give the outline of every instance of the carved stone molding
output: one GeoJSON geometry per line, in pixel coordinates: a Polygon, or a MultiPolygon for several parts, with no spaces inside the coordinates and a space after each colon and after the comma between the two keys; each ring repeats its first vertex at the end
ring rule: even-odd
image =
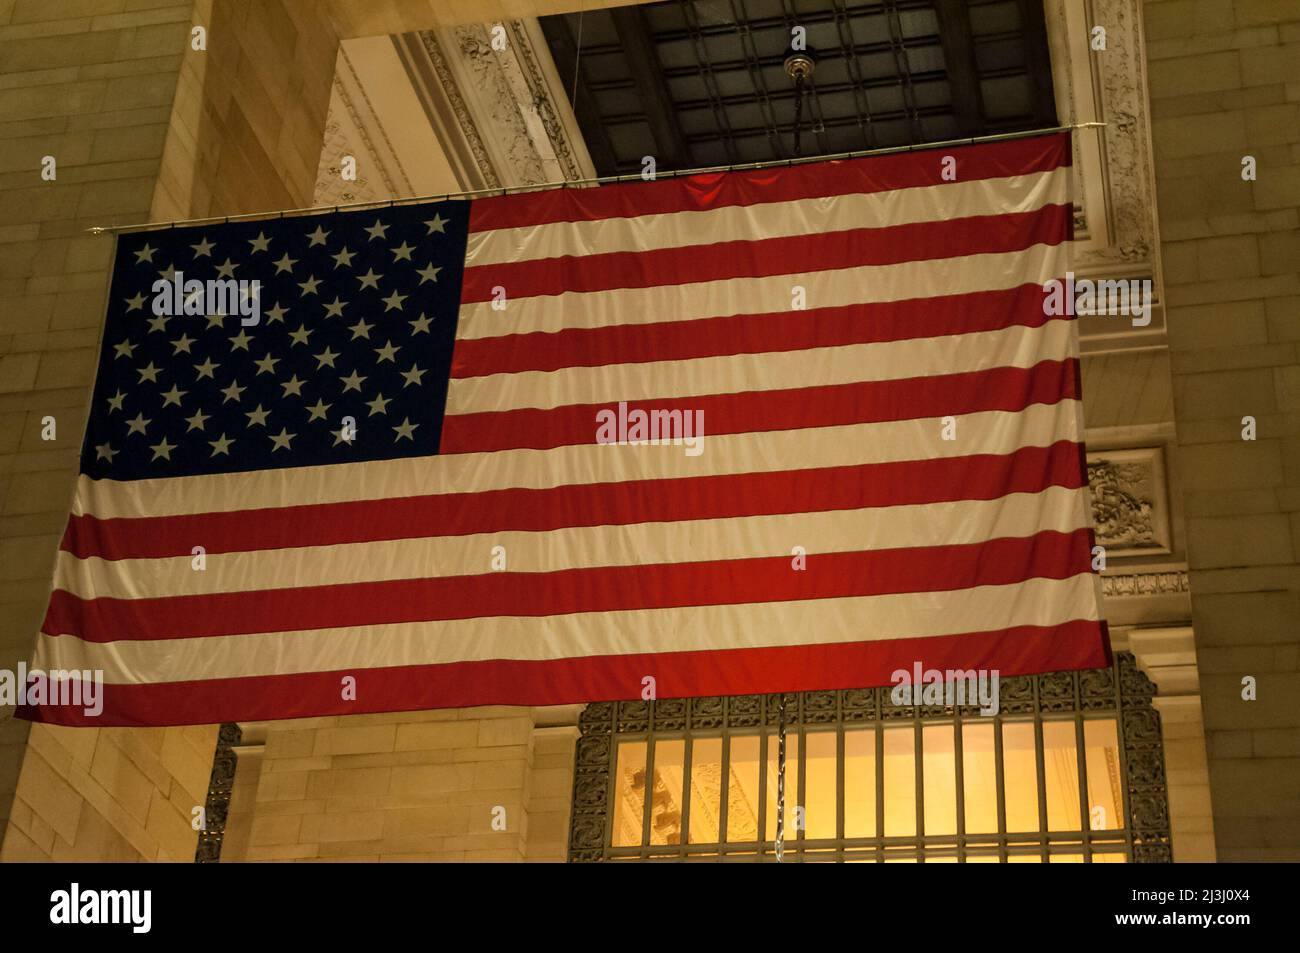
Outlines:
{"type": "Polygon", "coordinates": [[[446,146],[466,190],[540,184],[592,177],[595,172],[535,19],[466,25],[405,36],[398,42],[410,73],[424,77],[417,87],[429,115],[439,117],[440,133],[446,146]]]}
{"type": "Polygon", "coordinates": [[[340,46],[319,163],[313,205],[340,205],[378,201],[394,197],[411,195],[414,190],[410,180],[345,46],[340,46]],[[356,179],[344,179],[343,162],[348,155],[356,159],[356,179]]]}
{"type": "Polygon", "coordinates": [[[1107,599],[1188,594],[1191,590],[1187,571],[1165,571],[1159,572],[1135,573],[1102,577],[1103,593],[1107,599]]]}

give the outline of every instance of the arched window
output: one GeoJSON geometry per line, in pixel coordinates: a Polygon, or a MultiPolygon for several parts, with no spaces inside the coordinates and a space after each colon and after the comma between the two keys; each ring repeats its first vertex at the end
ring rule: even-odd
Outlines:
{"type": "MultiPolygon", "coordinates": [[[[896,706],[888,688],[787,694],[786,862],[841,861],[928,862],[1169,862],[1171,851],[1160,716],[1150,702],[1156,690],[1128,653],[1121,653],[1112,668],[1002,679],[998,714],[982,716],[977,706],[896,706]]],[[[589,704],[580,718],[569,847],[570,861],[631,860],[772,861],[776,808],[778,695],[589,704]]]]}

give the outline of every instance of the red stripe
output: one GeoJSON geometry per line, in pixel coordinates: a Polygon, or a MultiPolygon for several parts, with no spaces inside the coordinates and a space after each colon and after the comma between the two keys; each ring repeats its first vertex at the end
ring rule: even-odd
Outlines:
{"type": "Polygon", "coordinates": [[[943,177],[945,156],[955,157],[958,180],[969,181],[1031,174],[1071,165],[1071,149],[1068,132],[968,147],[948,147],[867,158],[802,164],[781,168],[709,173],[692,176],[578,189],[559,189],[479,199],[471,203],[470,232],[561,222],[585,221],[787,201],[842,194],[883,192],[897,189],[949,184],[943,177]]]}
{"type": "Polygon", "coordinates": [[[878,687],[894,684],[893,674],[921,662],[923,669],[998,671],[1001,677],[1110,666],[1111,658],[1105,623],[1079,620],[1052,627],[1021,627],[987,632],[885,641],[574,658],[545,661],[500,660],[136,685],[104,685],[104,711],[97,717],[86,716],[80,707],[19,708],[19,717],[63,725],[134,726],[176,725],[497,705],[547,705],[639,699],[645,676],[654,676],[659,697],[670,698],[878,687]],[[358,690],[351,701],[340,698],[343,677],[355,677],[358,690]]]}
{"type": "Polygon", "coordinates": [[[1083,485],[1082,445],[1063,440],[1047,448],[1028,447],[1006,455],[980,455],[785,471],[564,486],[546,489],[513,489],[163,517],[101,519],[88,515],[71,516],[60,548],[79,558],[129,559],[189,556],[197,544],[210,554],[507,531],[540,532],[566,527],[630,524],[824,511],[959,500],[986,500],[1017,492],[1034,493],[1052,486],[1078,488],[1083,485]]]}
{"type": "Polygon", "coordinates": [[[789,555],[744,559],[585,568],[545,572],[491,572],[487,574],[138,599],[107,597],[86,600],[58,588],[53,592],[42,631],[97,642],[157,640],[506,616],[525,617],[699,606],[811,600],[915,592],[934,592],[1015,583],[1032,578],[1062,579],[1089,571],[1092,530],[1084,528],[1067,534],[1048,530],[1025,538],[1002,538],[971,544],[809,555],[806,571],[793,570],[789,555]]]}
{"type": "Polygon", "coordinates": [[[741,354],[783,352],[836,346],[918,339],[1005,329],[1012,326],[1039,327],[1049,319],[1044,310],[1042,286],[1032,283],[1011,289],[812,309],[794,314],[789,309],[761,314],[733,315],[691,320],[569,329],[458,340],[454,349],[452,377],[462,379],[501,373],[656,362],[741,354]]]}
{"type": "MultiPolygon", "coordinates": [[[[777,390],[626,402],[628,412],[702,412],[706,436],[781,431],[917,419],[989,411],[1020,411],[1033,404],[1050,404],[1078,396],[1078,362],[1071,359],[1064,361],[1043,361],[1031,368],[1001,367],[988,370],[885,381],[872,381],[777,390]]],[[[532,408],[446,416],[442,432],[441,453],[449,454],[525,449],[543,449],[595,443],[600,413],[619,415],[617,403],[568,405],[546,410],[532,408]]]]}
{"type": "Polygon", "coordinates": [[[736,240],[707,244],[506,262],[465,268],[461,296],[462,304],[492,300],[500,286],[511,299],[624,289],[682,285],[699,282],[796,274],[1017,251],[1039,244],[1056,245],[1068,239],[1073,208],[1068,204],[1050,204],[1030,212],[999,214],[756,240],[736,240]]]}

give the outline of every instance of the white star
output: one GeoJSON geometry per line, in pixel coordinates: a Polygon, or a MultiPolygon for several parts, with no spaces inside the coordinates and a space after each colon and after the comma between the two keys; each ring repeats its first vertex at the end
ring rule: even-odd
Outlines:
{"type": "Polygon", "coordinates": [[[128,312],[136,310],[142,310],[142,307],[145,300],[145,296],[143,293],[139,293],[134,297],[124,299],[128,306],[128,312]]]}
{"type": "Polygon", "coordinates": [[[119,452],[112,449],[110,444],[96,445],[96,460],[102,459],[107,460],[111,465],[113,457],[119,452]]]}
{"type": "Polygon", "coordinates": [[[423,221],[428,228],[427,234],[432,234],[436,232],[445,234],[444,227],[448,220],[442,218],[440,214],[435,214],[434,219],[423,221]]]}
{"type": "Polygon", "coordinates": [[[290,338],[292,338],[295,344],[301,344],[306,345],[308,342],[308,336],[312,333],[311,329],[307,329],[304,324],[296,330],[290,333],[290,338]]]}
{"type": "Polygon", "coordinates": [[[394,261],[403,260],[411,261],[411,252],[415,249],[404,241],[402,244],[391,249],[394,256],[394,261]]]}
{"type": "Polygon", "coordinates": [[[218,275],[225,278],[234,278],[234,269],[238,266],[228,257],[225,263],[216,267],[218,275]]]}
{"type": "Polygon", "coordinates": [[[376,274],[371,267],[366,274],[357,276],[360,283],[361,288],[369,287],[378,290],[378,279],[382,277],[382,274],[376,274]]]}
{"type": "Polygon", "coordinates": [[[230,339],[232,349],[239,349],[248,350],[248,346],[251,340],[246,331],[241,328],[240,333],[230,339]]]}
{"type": "Polygon", "coordinates": [[[354,370],[350,376],[340,378],[345,385],[343,391],[345,393],[350,390],[356,389],[359,393],[361,385],[366,378],[354,370]]]}
{"type": "Polygon", "coordinates": [[[391,340],[376,351],[377,357],[377,363],[381,363],[387,360],[395,362],[395,357],[397,352],[400,348],[393,345],[391,340]]]}
{"type": "Polygon", "coordinates": [[[347,302],[343,302],[336,296],[334,303],[325,304],[326,313],[326,317],[342,317],[342,312],[347,302]]]}
{"type": "Polygon", "coordinates": [[[233,438],[227,438],[224,432],[218,440],[209,442],[213,449],[211,456],[215,457],[217,454],[228,455],[229,447],[233,442],[233,438]]]}
{"type": "Polygon", "coordinates": [[[353,331],[352,341],[360,337],[365,337],[368,341],[368,332],[374,326],[369,324],[363,319],[349,329],[353,331]]]}
{"type": "Polygon", "coordinates": [[[115,357],[124,357],[131,358],[135,345],[131,344],[127,339],[112,346],[117,353],[115,357]]]}
{"type": "Polygon", "coordinates": [[[435,267],[431,264],[421,269],[417,269],[417,273],[421,275],[421,280],[420,284],[431,281],[436,282],[440,271],[442,270],[441,267],[435,267]]]}
{"type": "Polygon", "coordinates": [[[185,419],[189,425],[187,432],[194,429],[203,430],[205,421],[209,419],[209,415],[203,414],[200,407],[193,416],[185,419]]]}
{"type": "Polygon", "coordinates": [[[170,461],[170,453],[176,446],[169,443],[165,437],[159,443],[151,446],[154,453],[152,460],[157,460],[161,458],[170,461]]]}
{"type": "Polygon", "coordinates": [[[174,384],[170,391],[162,392],[164,400],[163,408],[173,404],[180,408],[180,399],[188,392],[180,390],[176,384],[174,384]]]}
{"type": "Polygon", "coordinates": [[[194,365],[197,375],[196,379],[208,378],[209,379],[214,379],[214,370],[221,365],[214,363],[209,356],[203,364],[194,365]]]}
{"type": "Polygon", "coordinates": [[[307,408],[310,414],[309,421],[313,420],[326,418],[326,413],[331,405],[323,403],[323,400],[318,398],[316,405],[308,405],[307,408]]]}
{"type": "Polygon", "coordinates": [[[226,396],[222,403],[239,400],[242,392],[248,388],[239,386],[236,381],[232,381],[231,385],[219,391],[226,396]]]}
{"type": "Polygon", "coordinates": [[[297,259],[292,259],[286,251],[282,257],[274,262],[276,266],[276,273],[279,274],[287,271],[292,273],[292,267],[297,263],[297,259]]]}
{"type": "Polygon", "coordinates": [[[307,382],[298,380],[296,374],[289,380],[281,383],[283,390],[283,396],[286,397],[292,394],[301,398],[301,388],[307,382]]]}
{"type": "Polygon", "coordinates": [[[143,413],[138,413],[135,418],[127,421],[128,425],[128,434],[137,433],[144,434],[151,420],[144,418],[143,413]]]}
{"type": "Polygon", "coordinates": [[[387,298],[380,299],[385,302],[386,306],[385,312],[395,309],[401,311],[401,304],[407,296],[400,295],[395,291],[387,298]]]}
{"type": "Polygon", "coordinates": [[[198,244],[191,245],[191,248],[194,249],[196,259],[200,257],[210,257],[211,251],[215,244],[208,241],[205,235],[198,244]]]}
{"type": "Polygon", "coordinates": [[[269,251],[269,243],[270,239],[264,235],[264,232],[259,230],[257,238],[249,240],[251,248],[250,253],[251,254],[261,251],[269,251]]]}
{"type": "Polygon", "coordinates": [[[111,411],[121,411],[123,408],[123,403],[125,395],[118,389],[114,396],[106,399],[111,411]]]}
{"type": "Polygon", "coordinates": [[[340,356],[327,347],[324,351],[314,356],[318,361],[318,369],[327,365],[333,368],[335,359],[340,356]]]}
{"type": "Polygon", "coordinates": [[[135,252],[137,263],[147,263],[152,264],[152,256],[157,250],[147,243],[144,246],[135,252]]]}
{"type": "Polygon", "coordinates": [[[411,321],[412,328],[411,332],[412,336],[419,333],[429,333],[431,319],[422,314],[419,318],[411,321]]]}
{"type": "Polygon", "coordinates": [[[372,400],[365,403],[370,407],[370,412],[368,416],[372,416],[377,413],[383,414],[386,413],[386,406],[392,400],[383,397],[381,392],[372,400]]]}
{"type": "Polygon", "coordinates": [[[372,240],[386,238],[386,232],[389,226],[377,219],[373,225],[365,229],[370,235],[372,240]]]}
{"type": "Polygon", "coordinates": [[[194,339],[189,338],[187,334],[183,334],[181,337],[172,342],[174,350],[174,355],[184,352],[189,354],[191,344],[194,343],[194,339]]]}
{"type": "Polygon", "coordinates": [[[351,267],[352,258],[355,258],[355,253],[350,252],[345,246],[337,253],[333,256],[336,262],[336,268],[343,267],[351,267]]]}
{"type": "Polygon", "coordinates": [[[267,324],[283,320],[284,316],[289,309],[283,307],[278,304],[267,310],[267,324]]]}
{"type": "Polygon", "coordinates": [[[164,332],[168,319],[168,315],[159,315],[149,320],[150,332],[164,332]]]}
{"type": "Polygon", "coordinates": [[[264,409],[260,403],[255,410],[247,413],[250,427],[256,425],[265,426],[267,417],[270,411],[264,409]]]}
{"type": "Polygon", "coordinates": [[[319,224],[316,230],[308,235],[310,242],[309,248],[318,245],[323,245],[329,233],[324,230],[319,224]]]}
{"type": "Polygon", "coordinates": [[[413,363],[412,369],[401,373],[401,375],[406,381],[403,387],[413,384],[418,386],[422,383],[421,379],[423,374],[428,370],[421,370],[413,363]]]}
{"type": "Polygon", "coordinates": [[[269,353],[262,358],[253,363],[259,368],[258,373],[259,376],[264,373],[269,373],[273,375],[275,374],[274,366],[280,359],[274,357],[269,353]]]}
{"type": "Polygon", "coordinates": [[[282,428],[280,435],[270,435],[273,445],[273,451],[283,448],[287,450],[291,449],[290,442],[296,435],[288,432],[286,428],[282,428]]]}
{"type": "Polygon", "coordinates": [[[140,382],[147,380],[152,383],[157,383],[157,376],[161,370],[154,365],[152,361],[146,366],[137,370],[140,376],[140,382]]]}
{"type": "Polygon", "coordinates": [[[402,424],[398,425],[393,428],[396,432],[395,443],[404,437],[413,441],[413,432],[419,425],[410,423],[409,417],[404,419],[402,424]]]}
{"type": "Polygon", "coordinates": [[[302,297],[311,294],[316,294],[320,281],[312,276],[305,282],[300,282],[301,293],[302,297]]]}

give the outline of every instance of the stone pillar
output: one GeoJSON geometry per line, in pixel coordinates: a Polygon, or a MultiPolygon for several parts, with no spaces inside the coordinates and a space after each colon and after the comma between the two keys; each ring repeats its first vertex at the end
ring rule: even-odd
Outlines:
{"type": "Polygon", "coordinates": [[[1159,214],[1176,414],[1178,466],[1185,507],[1194,618],[1218,859],[1222,861],[1300,860],[1300,573],[1300,34],[1300,6],[1276,0],[1145,0],[1144,11],[1159,214]],[[1242,700],[1245,677],[1257,682],[1257,701],[1242,700]],[[1243,180],[1243,158],[1254,157],[1258,177],[1243,180]],[[1245,416],[1255,421],[1256,439],[1242,439],[1245,416]]]}

